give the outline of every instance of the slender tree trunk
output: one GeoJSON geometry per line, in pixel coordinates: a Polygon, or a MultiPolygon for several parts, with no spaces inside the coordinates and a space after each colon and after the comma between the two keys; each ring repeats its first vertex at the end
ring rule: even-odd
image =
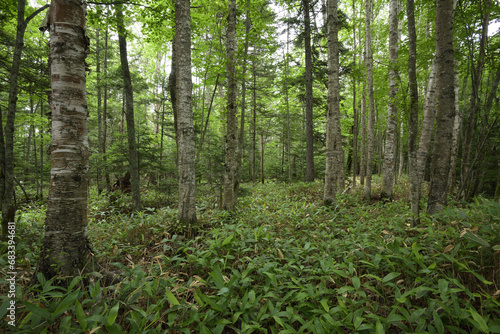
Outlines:
{"type": "Polygon", "coordinates": [[[116,13],[118,21],[119,44],[120,50],[121,67],[124,83],[127,131],[129,158],[129,167],[131,179],[131,184],[132,204],[134,211],[139,211],[141,208],[140,192],[139,183],[140,182],[137,146],[135,132],[134,110],[133,101],[133,92],[130,72],[127,55],[126,31],[124,26],[124,22],[122,9],[122,5],[118,4],[116,7],[116,13]]]}
{"type": "MultiPolygon", "coordinates": [[[[254,183],[256,179],[255,177],[256,169],[256,116],[257,112],[256,93],[256,73],[255,58],[254,58],[252,66],[253,72],[252,70],[253,78],[253,114],[252,131],[253,129],[252,136],[252,161],[251,165],[252,167],[252,171],[251,175],[252,183],[254,183]]],[[[254,50],[255,48],[255,43],[254,45],[254,50]]]]}
{"type": "Polygon", "coordinates": [[[460,137],[461,121],[462,119],[459,110],[459,82],[458,61],[455,61],[455,73],[454,77],[455,99],[455,115],[452,136],[452,140],[450,158],[450,169],[448,175],[448,192],[453,195],[455,188],[456,165],[458,158],[459,143],[460,137]]]}
{"type": "Polygon", "coordinates": [[[451,148],[449,144],[452,140],[453,122],[455,114],[454,67],[453,32],[453,0],[437,0],[436,13],[436,61],[437,65],[436,74],[436,88],[437,94],[436,117],[437,121],[434,148],[431,165],[431,180],[427,211],[430,214],[434,214],[442,210],[447,203],[447,187],[450,153],[451,148]]]}
{"type": "Polygon", "coordinates": [[[52,116],[51,176],[44,237],[37,270],[49,278],[59,275],[68,277],[80,275],[83,270],[94,270],[87,265],[91,255],[90,244],[87,235],[87,202],[89,159],[90,152],[88,143],[87,122],[85,59],[89,49],[89,41],[85,34],[85,20],[86,6],[84,1],[74,1],[52,0],[49,13],[51,82],[52,86],[51,112],[52,116]]]}
{"type": "Polygon", "coordinates": [[[96,74],[97,96],[97,105],[98,127],[98,143],[97,143],[99,155],[99,161],[96,172],[97,174],[97,185],[99,195],[102,191],[101,178],[101,170],[103,154],[102,149],[103,145],[102,144],[103,139],[102,130],[102,101],[101,76],[101,72],[100,67],[101,63],[100,58],[100,37],[99,39],[100,31],[99,27],[96,31],[96,74]]]}
{"type": "Polygon", "coordinates": [[[204,142],[205,137],[208,127],[211,112],[216,91],[218,87],[219,79],[219,74],[217,74],[216,80],[213,92],[211,98],[209,108],[207,112],[207,115],[204,127],[201,136],[197,154],[196,155],[196,161],[199,161],[199,159],[204,142]]]}
{"type": "Polygon", "coordinates": [[[408,145],[410,190],[410,195],[411,209],[413,216],[413,224],[418,223],[420,194],[421,180],[419,179],[417,153],[418,119],[418,87],[416,71],[416,36],[414,10],[414,0],[407,0],[407,11],[409,38],[409,50],[408,69],[410,93],[410,113],[408,131],[409,129],[408,141],[408,145]]]}
{"type": "Polygon", "coordinates": [[[325,180],[324,195],[323,199],[325,204],[330,206],[335,205],[335,197],[338,179],[340,175],[340,170],[343,169],[343,163],[341,157],[342,149],[340,119],[340,108],[339,104],[340,96],[339,71],[339,56],[338,33],[337,0],[329,0],[327,7],[327,29],[328,51],[328,99],[327,114],[326,137],[326,159],[325,180]]]}
{"type": "MultiPolygon", "coordinates": [[[[474,53],[472,49],[473,45],[469,45],[470,49],[472,68],[472,81],[470,103],[467,115],[468,116],[465,130],[465,134],[462,153],[461,181],[462,179],[461,189],[466,189],[468,185],[465,183],[471,167],[470,163],[473,153],[472,142],[474,134],[474,128],[477,121],[479,110],[479,91],[481,83],[486,56],[486,47],[488,36],[488,31],[490,10],[491,0],[487,0],[479,2],[483,4],[482,12],[484,13],[481,19],[482,31],[479,43],[479,55],[475,69],[474,68],[472,53],[474,53]]],[[[459,196],[465,196],[465,193],[458,193],[459,196]]]]}
{"type": "MultiPolygon", "coordinates": [[[[242,161],[243,149],[245,134],[245,122],[246,100],[246,77],[247,63],[248,51],[249,35],[251,26],[250,15],[250,11],[248,8],[246,12],[245,29],[245,40],[243,60],[242,69],[242,79],[241,102],[241,106],[240,125],[238,143],[234,184],[234,190],[236,197],[239,189],[240,179],[240,173],[242,161]]],[[[250,8],[250,0],[247,0],[247,7],[250,8]]]]}
{"type": "Polygon", "coordinates": [[[37,14],[46,9],[48,5],[43,6],[37,10],[27,18],[24,18],[26,0],[19,0],[17,10],[17,26],[16,37],[13,55],[12,66],[10,70],[10,79],[8,103],[7,115],[5,129],[2,134],[5,136],[2,155],[3,161],[3,170],[0,174],[0,183],[2,184],[0,188],[0,199],[2,215],[2,239],[5,240],[8,232],[8,224],[14,221],[16,210],[14,200],[14,135],[15,129],[14,127],[17,104],[18,82],[19,73],[22,51],[24,44],[24,35],[27,25],[37,14]]]}
{"type": "Polygon", "coordinates": [[[263,185],[265,181],[264,174],[264,136],[262,132],[260,135],[260,154],[261,152],[260,161],[260,176],[261,182],[263,185]]]}
{"type": "Polygon", "coordinates": [[[191,31],[190,0],[175,0],[175,20],[176,24],[175,41],[176,75],[176,100],[178,116],[177,118],[178,126],[178,152],[179,194],[178,219],[181,223],[186,223],[190,226],[197,222],[196,211],[195,151],[192,97],[191,60],[191,31]]]}
{"type": "Polygon", "coordinates": [[[226,54],[227,60],[226,69],[228,86],[227,95],[226,140],[225,168],[224,181],[224,186],[223,209],[229,211],[233,211],[237,200],[237,194],[234,189],[237,166],[238,133],[237,126],[237,90],[236,67],[236,53],[237,49],[236,32],[236,0],[231,0],[229,9],[227,30],[226,47],[226,54]]]}
{"type": "Polygon", "coordinates": [[[100,142],[101,147],[101,151],[103,155],[104,173],[106,184],[106,188],[109,193],[111,190],[111,184],[109,175],[107,167],[107,157],[106,153],[107,149],[107,110],[108,98],[107,77],[108,73],[107,72],[108,43],[108,27],[106,27],[104,41],[105,45],[104,46],[104,60],[103,65],[104,75],[106,79],[104,86],[103,102],[102,127],[102,142],[100,142]]]}
{"type": "MultiPolygon", "coordinates": [[[[353,188],[357,187],[356,186],[356,180],[358,173],[358,135],[359,131],[358,114],[356,95],[357,91],[357,81],[356,75],[353,75],[353,116],[354,120],[353,129],[353,153],[352,162],[353,184],[353,188]]],[[[357,47],[356,38],[356,30],[354,26],[353,31],[353,47],[355,51],[357,47]]],[[[353,20],[356,21],[356,1],[354,0],[352,2],[353,16],[353,20]]],[[[356,64],[356,50],[353,54],[353,64],[356,64]]]]}
{"type": "Polygon", "coordinates": [[[364,198],[370,199],[372,190],[372,180],[374,148],[375,140],[374,136],[375,128],[375,106],[374,101],[373,78],[373,63],[371,45],[371,30],[370,26],[371,22],[371,15],[372,11],[371,6],[371,1],[365,1],[365,47],[366,51],[365,64],[367,77],[368,99],[369,106],[368,123],[367,157],[366,162],[366,180],[364,194],[364,198]]]}
{"type": "Polygon", "coordinates": [[[399,37],[398,30],[398,16],[399,12],[398,5],[398,0],[390,0],[389,27],[389,101],[386,131],[386,137],[384,155],[383,178],[381,197],[392,198],[393,194],[394,177],[396,158],[396,148],[397,126],[398,115],[397,104],[397,93],[399,88],[398,77],[398,67],[397,69],[399,37]]]}
{"type": "Polygon", "coordinates": [[[287,145],[286,143],[287,149],[286,153],[288,165],[288,181],[291,182],[293,174],[292,175],[291,160],[291,153],[290,155],[291,150],[290,127],[290,118],[289,97],[288,86],[289,64],[289,36],[290,24],[291,23],[287,22],[287,40],[286,44],[285,65],[285,90],[286,112],[286,123],[287,121],[286,127],[287,145]]]}
{"type": "Polygon", "coordinates": [[[313,182],[315,177],[314,166],[314,151],[313,128],[313,100],[312,77],[312,64],[311,41],[311,31],[310,25],[311,25],[309,4],[309,0],[302,0],[304,15],[304,30],[305,34],[304,38],[305,48],[305,75],[306,107],[306,182],[313,182]]]}

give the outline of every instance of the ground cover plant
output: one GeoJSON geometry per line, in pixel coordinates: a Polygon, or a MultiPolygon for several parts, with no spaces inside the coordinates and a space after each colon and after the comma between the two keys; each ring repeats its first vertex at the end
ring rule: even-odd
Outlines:
{"type": "MultiPolygon", "coordinates": [[[[116,275],[114,283],[101,271],[75,278],[63,289],[40,275],[30,282],[43,234],[44,203],[27,205],[17,219],[17,272],[17,333],[363,333],[500,333],[500,204],[480,197],[471,203],[452,202],[442,214],[430,217],[423,215],[419,226],[411,229],[406,186],[397,187],[394,201],[363,201],[361,188],[339,196],[337,207],[329,208],[322,204],[322,183],[271,184],[243,184],[237,210],[230,214],[220,209],[216,198],[201,189],[198,208],[200,223],[188,230],[176,224],[176,205],[171,199],[156,193],[147,194],[144,212],[131,213],[129,199],[125,196],[110,200],[108,195],[91,192],[89,233],[94,253],[103,267],[116,275]]],[[[0,301],[0,328],[6,328],[8,300],[4,290],[0,301]]],[[[2,272],[7,270],[7,255],[3,250],[0,261],[2,272]]],[[[6,271],[2,273],[2,289],[7,288],[6,271]]],[[[375,191],[380,189],[380,179],[375,179],[375,191]]]]}

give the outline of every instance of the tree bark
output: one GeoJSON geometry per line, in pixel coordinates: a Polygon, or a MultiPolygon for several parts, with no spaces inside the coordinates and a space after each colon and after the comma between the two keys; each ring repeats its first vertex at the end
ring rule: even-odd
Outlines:
{"type": "Polygon", "coordinates": [[[131,179],[131,184],[132,206],[135,212],[141,210],[141,204],[139,182],[140,182],[138,157],[135,133],[134,108],[133,103],[133,91],[129,66],[127,56],[127,52],[126,31],[124,26],[124,22],[122,9],[122,5],[118,4],[116,7],[116,12],[118,23],[119,45],[120,51],[121,69],[124,83],[125,103],[127,130],[128,147],[129,155],[129,168],[131,179]]]}
{"type": "Polygon", "coordinates": [[[371,15],[372,11],[371,6],[371,1],[365,1],[365,48],[366,52],[365,57],[365,62],[367,81],[369,110],[368,119],[368,133],[367,148],[366,171],[366,179],[364,192],[364,196],[367,200],[371,198],[372,186],[372,175],[375,138],[375,106],[374,101],[373,78],[373,63],[371,45],[371,15]]]}
{"type": "Polygon", "coordinates": [[[327,30],[328,52],[328,97],[327,114],[326,137],[326,149],[325,153],[326,157],[324,196],[323,198],[325,205],[331,206],[335,205],[335,197],[337,189],[338,178],[340,177],[340,169],[343,169],[343,162],[341,158],[342,150],[340,116],[340,108],[339,104],[340,96],[339,71],[339,55],[338,32],[337,0],[329,0],[327,6],[327,30]]]}
{"type": "Polygon", "coordinates": [[[237,194],[234,189],[236,174],[236,163],[238,143],[237,130],[237,90],[236,67],[236,53],[237,49],[236,34],[236,0],[231,0],[229,7],[226,44],[226,53],[227,61],[226,68],[228,89],[227,94],[226,138],[225,170],[224,179],[224,186],[223,209],[229,211],[233,211],[237,200],[237,194]]]}
{"type": "MultiPolygon", "coordinates": [[[[237,197],[240,181],[240,172],[242,163],[243,147],[245,135],[245,122],[246,100],[246,79],[247,61],[248,53],[249,35],[251,27],[250,12],[248,8],[246,12],[245,29],[245,39],[243,61],[242,68],[241,101],[241,105],[240,126],[238,140],[238,145],[236,161],[236,165],[234,183],[234,191],[237,197]]],[[[250,8],[250,0],[247,0],[247,7],[250,8]]]]}
{"type": "Polygon", "coordinates": [[[315,178],[314,163],[314,151],[313,128],[313,110],[312,67],[311,38],[311,31],[310,25],[311,25],[309,4],[309,0],[302,0],[304,15],[304,29],[305,37],[304,35],[305,51],[305,80],[306,102],[306,177],[306,182],[313,182],[315,178]]]}
{"type": "Polygon", "coordinates": [[[383,179],[381,197],[392,198],[393,194],[394,178],[396,155],[395,156],[396,148],[397,124],[398,115],[397,104],[397,93],[399,88],[398,77],[398,47],[399,43],[398,22],[398,16],[399,12],[398,5],[399,0],[390,0],[389,27],[389,100],[386,131],[386,137],[384,154],[383,179]]]}
{"type": "Polygon", "coordinates": [[[427,211],[430,214],[434,214],[442,210],[447,203],[447,189],[449,164],[453,127],[453,123],[455,112],[454,69],[453,30],[453,0],[437,0],[436,13],[436,89],[437,96],[436,113],[436,132],[430,172],[431,174],[430,190],[427,211]]]}
{"type": "MultiPolygon", "coordinates": [[[[410,197],[411,209],[413,216],[413,222],[414,226],[418,222],[420,194],[420,183],[417,162],[417,147],[418,125],[418,87],[416,71],[416,44],[417,40],[415,27],[414,6],[414,0],[407,0],[407,16],[408,24],[409,46],[408,70],[410,94],[410,114],[408,128],[409,133],[408,138],[409,175],[410,183],[410,197]]],[[[400,165],[400,170],[403,168],[400,165]]],[[[403,148],[401,144],[401,150],[403,148]]]]}
{"type": "Polygon", "coordinates": [[[178,209],[178,220],[182,223],[187,223],[188,227],[197,222],[196,208],[195,153],[192,96],[191,61],[191,31],[190,0],[175,0],[175,42],[176,73],[176,102],[178,115],[177,119],[178,139],[179,200],[178,209]]]}
{"type": "Polygon", "coordinates": [[[38,271],[44,274],[47,279],[60,275],[67,277],[80,275],[83,269],[94,270],[87,265],[91,255],[90,244],[87,235],[87,202],[89,159],[90,153],[88,139],[87,121],[88,113],[86,98],[85,58],[89,51],[89,40],[85,34],[85,20],[86,6],[84,1],[76,1],[52,0],[49,13],[51,82],[52,86],[51,104],[52,124],[51,165],[50,185],[44,236],[41,253],[38,264],[38,271]]]}

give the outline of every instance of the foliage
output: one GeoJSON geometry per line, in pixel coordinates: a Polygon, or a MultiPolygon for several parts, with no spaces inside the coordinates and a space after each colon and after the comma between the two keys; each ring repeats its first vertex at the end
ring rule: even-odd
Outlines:
{"type": "MultiPolygon", "coordinates": [[[[132,214],[126,211],[129,199],[118,196],[114,202],[92,190],[90,235],[95,252],[101,264],[118,275],[121,281],[109,284],[101,272],[75,278],[67,288],[59,288],[39,275],[36,284],[30,286],[25,279],[18,286],[18,332],[58,332],[161,333],[167,330],[171,333],[342,333],[346,332],[369,333],[414,332],[437,333],[500,333],[499,273],[500,267],[500,205],[482,197],[470,204],[455,203],[437,217],[422,216],[422,225],[410,229],[405,187],[396,187],[396,201],[367,203],[357,191],[338,196],[338,206],[333,209],[322,206],[322,185],[301,183],[242,184],[238,211],[231,214],[218,210],[213,193],[205,192],[199,200],[200,225],[189,234],[176,224],[175,203],[132,214]]],[[[27,258],[38,253],[43,215],[38,207],[26,207],[17,224],[19,233],[32,233],[18,247],[18,254],[27,258]]],[[[6,298],[2,293],[0,317],[5,322],[6,298]]],[[[18,263],[28,273],[37,259],[18,263]]],[[[151,193],[145,196],[152,199],[163,195],[151,193]]],[[[380,180],[375,178],[374,189],[380,186],[380,180]]],[[[6,254],[0,259],[5,269],[6,254]]]]}

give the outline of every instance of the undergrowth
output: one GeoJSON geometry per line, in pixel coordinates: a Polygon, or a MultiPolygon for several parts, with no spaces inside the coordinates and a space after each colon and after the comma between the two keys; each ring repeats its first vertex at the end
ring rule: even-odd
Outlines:
{"type": "Polygon", "coordinates": [[[358,187],[351,193],[338,195],[336,207],[326,208],[322,202],[322,185],[318,183],[270,184],[244,185],[236,212],[229,214],[218,209],[217,200],[206,195],[198,200],[199,225],[189,233],[176,223],[176,204],[160,194],[151,194],[143,212],[131,213],[129,198],[121,197],[110,200],[109,196],[92,193],[89,218],[89,234],[96,256],[102,265],[119,276],[119,281],[107,286],[100,272],[76,278],[67,288],[58,287],[39,274],[36,286],[29,283],[37,258],[43,233],[44,206],[25,207],[17,223],[17,255],[16,328],[7,326],[6,254],[0,258],[2,273],[0,309],[0,327],[18,333],[339,333],[500,333],[500,204],[480,198],[467,205],[450,206],[439,215],[430,217],[423,214],[419,227],[411,228],[406,187],[398,187],[394,202],[364,201],[358,187]]]}

